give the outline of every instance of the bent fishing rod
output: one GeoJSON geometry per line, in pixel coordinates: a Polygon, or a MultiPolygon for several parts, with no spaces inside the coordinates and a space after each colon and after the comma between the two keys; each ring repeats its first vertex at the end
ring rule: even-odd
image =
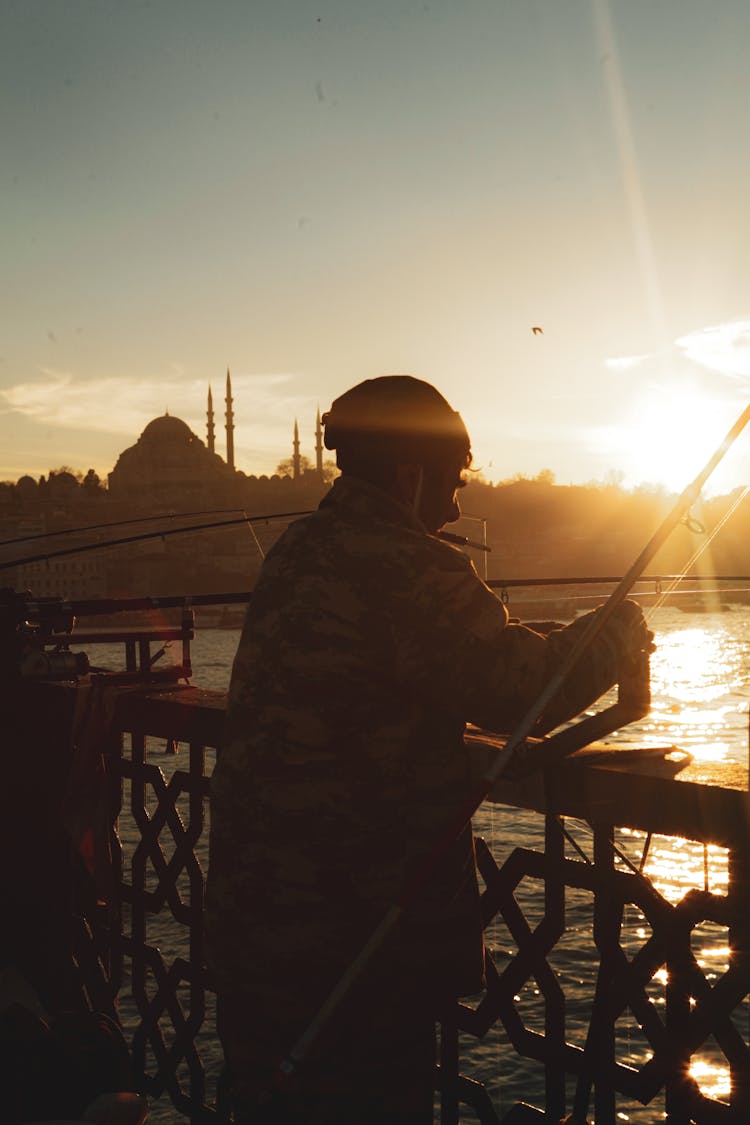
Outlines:
{"type": "Polygon", "coordinates": [[[354,959],[348,966],[308,1026],[277,1067],[276,1082],[284,1086],[292,1077],[371,960],[421,890],[430,879],[447,849],[470,825],[472,818],[497,781],[513,763],[523,767],[529,754],[526,740],[547,708],[585,652],[627,597],[632,587],[696,500],[709,477],[750,420],[749,403],[704,467],[682,493],[671,511],[651,537],[637,558],[603,605],[592,617],[587,627],[511,734],[504,748],[500,751],[467,800],[459,809],[433,848],[407,883],[397,901],[390,906],[354,959]]]}
{"type": "MultiPolygon", "coordinates": [[[[193,532],[286,519],[294,519],[314,514],[314,508],[292,512],[272,513],[248,516],[244,514],[236,518],[199,524],[162,528],[154,532],[141,532],[133,535],[98,541],[12,559],[0,561],[0,570],[126,545],[193,532]]],[[[485,584],[493,589],[574,585],[612,585],[623,581],[622,576],[580,576],[486,579],[485,584]]],[[[210,509],[204,512],[182,513],[170,513],[41,533],[0,542],[0,547],[37,539],[80,534],[84,532],[153,521],[192,518],[213,514],[210,509]]],[[[750,575],[641,574],[633,581],[661,583],[686,580],[750,582],[750,575]]],[[[451,544],[490,553],[492,549],[489,545],[457,534],[442,530],[436,533],[436,537],[451,544]]],[[[237,507],[216,512],[245,511],[237,507]]],[[[241,595],[231,594],[232,599],[238,599],[241,595]]]]}
{"type": "Polygon", "coordinates": [[[141,533],[92,543],[79,545],[0,562],[0,570],[62,557],[85,553],[92,551],[141,542],[153,539],[162,539],[172,535],[200,531],[217,528],[266,522],[281,519],[291,519],[310,514],[309,510],[237,517],[229,519],[175,528],[169,527],[157,531],[141,533]]]}
{"type": "MultiPolygon", "coordinates": [[[[162,539],[174,535],[240,525],[249,525],[283,519],[294,519],[313,514],[313,510],[309,510],[236,517],[236,518],[178,527],[168,527],[152,532],[148,532],[43,552],[33,555],[8,560],[0,561],[0,571],[19,566],[87,553],[93,551],[142,542],[153,539],[162,539]]],[[[438,537],[456,545],[469,547],[488,552],[492,549],[484,544],[470,540],[465,537],[445,532],[439,532],[438,537]]],[[[49,534],[75,534],[73,530],[66,532],[55,532],[49,534]]],[[[140,521],[122,521],[127,523],[140,521]]],[[[239,509],[228,509],[233,512],[239,509]]],[[[161,517],[146,517],[155,519],[161,517]]]]}
{"type": "MultiPolygon", "coordinates": [[[[180,513],[174,512],[56,530],[0,541],[0,547],[41,539],[48,539],[140,523],[197,518],[208,515],[236,512],[244,513],[237,518],[183,526],[162,528],[155,532],[141,532],[133,535],[83,544],[23,557],[0,561],[0,571],[11,568],[146,541],[150,539],[163,539],[175,535],[281,519],[294,519],[313,514],[315,509],[247,516],[243,508],[232,508],[180,513]]],[[[567,576],[559,577],[485,579],[485,584],[494,589],[595,584],[610,585],[622,582],[622,576],[567,576]]],[[[750,581],[750,576],[722,576],[659,574],[653,575],[641,574],[636,581],[657,583],[681,581],[687,578],[698,581],[750,581]]],[[[454,545],[489,553],[493,550],[488,544],[451,532],[441,530],[436,533],[437,538],[454,545]]]]}
{"type": "Polygon", "coordinates": [[[194,512],[167,512],[154,515],[143,516],[101,523],[34,533],[0,541],[0,547],[6,547],[15,545],[19,543],[51,538],[113,528],[141,523],[146,523],[158,520],[167,521],[178,519],[185,519],[227,514],[237,512],[245,512],[243,508],[235,506],[227,509],[212,509],[194,512]]]}
{"type": "MultiPolygon", "coordinates": [[[[246,511],[242,508],[236,506],[228,509],[212,509],[195,512],[171,512],[148,516],[143,516],[91,525],[47,531],[0,541],[0,547],[12,546],[19,543],[51,538],[148,522],[195,518],[246,511]]],[[[489,553],[492,549],[487,545],[477,541],[473,541],[463,536],[441,531],[439,537],[456,545],[467,546],[489,553]]],[[[248,522],[252,519],[264,519],[281,518],[279,513],[261,517],[245,517],[239,522],[248,522]]],[[[313,514],[314,508],[300,512],[284,514],[298,516],[313,514]]],[[[190,530],[191,526],[174,531],[190,530]]],[[[91,544],[92,549],[103,544],[91,544]]]]}

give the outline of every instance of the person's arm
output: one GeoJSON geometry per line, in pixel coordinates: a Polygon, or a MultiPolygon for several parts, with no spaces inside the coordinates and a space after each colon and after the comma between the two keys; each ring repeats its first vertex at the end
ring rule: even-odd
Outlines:
{"type": "MultiPolygon", "coordinates": [[[[466,720],[491,730],[508,731],[524,716],[588,625],[590,614],[545,636],[523,625],[509,623],[506,608],[481,581],[468,561],[447,557],[425,575],[417,596],[419,617],[423,623],[422,666],[418,678],[433,697],[446,696],[466,720]]],[[[633,602],[625,602],[583,653],[545,717],[546,730],[580,713],[616,682],[620,664],[651,645],[641,609],[633,602]]]]}

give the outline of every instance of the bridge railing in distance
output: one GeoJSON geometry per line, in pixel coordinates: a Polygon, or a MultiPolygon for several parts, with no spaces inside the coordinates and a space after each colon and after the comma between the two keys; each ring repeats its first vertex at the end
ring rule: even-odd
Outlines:
{"type": "MultiPolygon", "coordinates": [[[[475,822],[493,839],[476,841],[488,949],[486,990],[443,1015],[439,1079],[442,1125],[458,1123],[462,1103],[481,1125],[497,1125],[519,1100],[530,1103],[522,1118],[557,1120],[571,1113],[605,1125],[633,1106],[646,1105],[676,1125],[750,1120],[750,1053],[747,1043],[747,998],[750,988],[748,793],[660,776],[608,761],[576,757],[519,781],[499,780],[475,822]],[[623,862],[622,829],[727,849],[727,880],[689,891],[677,901],[666,898],[638,868],[623,862]],[[690,1071],[708,1045],[729,1073],[730,1093],[712,1098],[690,1071]],[[725,965],[705,968],[696,934],[711,925],[725,945],[725,965]],[[539,826],[535,846],[507,846],[513,809],[539,826]],[[591,827],[577,841],[566,817],[591,827]],[[494,832],[484,830],[497,808],[494,832]]],[[[207,804],[214,750],[220,740],[225,699],[222,693],[186,689],[160,692],[116,691],[106,748],[112,884],[105,902],[88,906],[77,919],[76,959],[91,1005],[105,1010],[117,1008],[131,1045],[136,1085],[152,1099],[166,1098],[192,1123],[223,1119],[226,1109],[220,1087],[222,1060],[214,1023],[215,1000],[204,954],[202,911],[207,855],[207,804]]],[[[480,774],[494,741],[474,734],[466,743],[480,774]]]]}

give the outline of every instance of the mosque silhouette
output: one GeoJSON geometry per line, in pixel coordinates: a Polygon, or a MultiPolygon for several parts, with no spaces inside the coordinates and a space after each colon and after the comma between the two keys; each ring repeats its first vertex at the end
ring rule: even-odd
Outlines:
{"type": "MultiPolygon", "coordinates": [[[[205,443],[182,419],[167,412],[149,422],[134,445],[123,451],[108,476],[108,490],[111,500],[133,499],[155,493],[179,495],[183,502],[192,493],[226,489],[234,491],[240,483],[254,481],[238,470],[235,465],[234,438],[235,419],[230,373],[227,369],[225,403],[225,459],[216,450],[216,432],[212,391],[208,387],[206,437],[205,443]]],[[[322,485],[324,481],[322,422],[319,409],[316,418],[314,467],[307,468],[307,459],[301,457],[298,420],[294,420],[291,466],[291,481],[322,485]]]]}

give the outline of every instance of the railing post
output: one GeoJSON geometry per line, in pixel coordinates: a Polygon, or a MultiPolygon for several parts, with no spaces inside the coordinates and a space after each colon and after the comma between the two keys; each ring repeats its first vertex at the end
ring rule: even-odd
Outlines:
{"type": "MultiPolygon", "coordinates": [[[[560,988],[560,993],[547,996],[545,1007],[545,1037],[550,1046],[545,1062],[545,1106],[547,1115],[553,1120],[562,1119],[566,1109],[566,1090],[564,1057],[565,1043],[565,1022],[566,1016],[564,991],[560,988]]],[[[555,944],[564,933],[565,923],[564,833],[559,819],[555,816],[545,816],[545,879],[544,886],[545,908],[545,925],[548,930],[548,936],[555,944]]]]}
{"type": "MultiPolygon", "coordinates": [[[[146,736],[138,730],[130,733],[131,751],[130,776],[131,789],[130,812],[140,831],[140,839],[131,858],[131,926],[130,943],[132,951],[131,964],[133,995],[140,1012],[147,1010],[146,969],[143,951],[147,941],[146,906],[145,898],[146,886],[146,852],[143,841],[147,818],[144,773],[146,762],[146,736]]],[[[136,1077],[141,1079],[146,1073],[146,1034],[135,1033],[133,1040],[133,1061],[136,1077]]]]}
{"type": "Polygon", "coordinates": [[[594,1119],[598,1125],[608,1125],[616,1121],[616,1098],[612,1079],[615,1062],[615,1029],[610,1006],[611,986],[615,976],[622,918],[622,910],[615,891],[614,878],[614,831],[613,826],[594,824],[594,863],[598,875],[594,905],[593,934],[600,958],[591,1027],[595,1029],[593,1056],[596,1061],[596,1077],[594,1085],[594,1119]]]}
{"type": "MultiPolygon", "coordinates": [[[[747,985],[750,974],[750,921],[748,915],[748,903],[750,899],[750,864],[747,850],[732,848],[728,854],[728,874],[729,878],[728,893],[730,897],[732,922],[729,928],[729,970],[739,972],[747,985]]],[[[731,1104],[739,1120],[750,1120],[750,1070],[744,1058],[739,1063],[736,1057],[730,1057],[731,1104]]],[[[749,1029],[745,1028],[745,1038],[749,1029]]]]}
{"type": "Polygon", "coordinates": [[[123,981],[123,928],[122,905],[123,850],[119,832],[119,817],[122,809],[123,787],[122,763],[124,737],[120,730],[113,730],[107,737],[104,748],[106,767],[110,857],[111,863],[111,896],[106,908],[106,969],[111,991],[112,999],[115,1004],[123,981]]]}
{"type": "MultiPolygon", "coordinates": [[[[188,812],[189,820],[187,841],[193,861],[188,865],[190,891],[189,914],[189,948],[191,969],[189,984],[189,1020],[192,1027],[198,1028],[203,1026],[206,1018],[206,1003],[204,969],[205,957],[203,922],[205,882],[199,861],[194,849],[205,828],[204,789],[205,765],[205,746],[191,742],[189,746],[189,797],[188,812]]],[[[190,1094],[195,1111],[190,1121],[201,1121],[201,1108],[206,1100],[205,1073],[202,1066],[192,1066],[190,1094]]]]}
{"type": "Polygon", "coordinates": [[[584,1052],[584,1069],[578,1078],[572,1116],[576,1122],[587,1120],[592,1086],[594,1090],[594,1119],[598,1125],[613,1125],[616,1119],[616,1099],[613,1079],[615,1064],[615,1033],[610,1002],[612,983],[615,977],[622,919],[622,909],[614,888],[614,829],[608,825],[594,824],[594,902],[593,937],[599,956],[599,964],[588,1032],[584,1052]]]}
{"type": "Polygon", "coordinates": [[[683,969],[684,952],[684,940],[690,941],[689,931],[678,934],[673,926],[668,943],[666,960],[667,978],[665,1001],[665,1028],[670,1047],[670,1068],[664,1082],[666,1118],[668,1125],[690,1125],[691,1115],[688,1108],[687,1089],[689,1081],[690,1051],[685,1042],[684,1030],[689,1022],[691,1010],[689,990],[683,969]]]}

